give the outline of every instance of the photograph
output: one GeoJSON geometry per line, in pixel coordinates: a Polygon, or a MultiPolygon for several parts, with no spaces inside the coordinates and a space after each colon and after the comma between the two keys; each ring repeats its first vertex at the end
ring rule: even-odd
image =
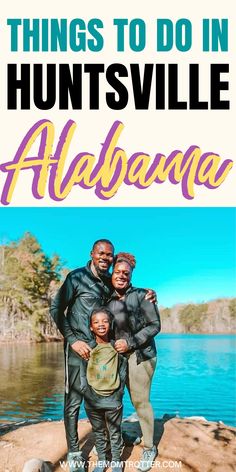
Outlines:
{"type": "Polygon", "coordinates": [[[232,0],[192,3],[187,0],[133,3],[122,0],[117,4],[100,1],[35,2],[10,0],[1,7],[0,24],[0,115],[1,119],[0,192],[0,472],[144,472],[153,471],[210,472],[232,472],[236,467],[235,443],[236,429],[236,201],[235,184],[236,12],[232,0]]]}
{"type": "Polygon", "coordinates": [[[60,208],[2,208],[0,212],[1,221],[0,244],[1,285],[0,294],[1,405],[0,409],[1,423],[2,470],[7,471],[32,470],[38,457],[53,468],[44,470],[84,470],[85,464],[75,464],[82,459],[91,470],[106,470],[108,458],[113,461],[115,470],[148,470],[153,467],[183,470],[229,470],[234,463],[234,442],[236,422],[235,348],[236,344],[236,303],[235,284],[236,272],[235,209],[225,208],[60,208]],[[102,347],[108,349],[106,353],[96,352],[102,347]],[[79,444],[77,429],[79,416],[79,444]]]}

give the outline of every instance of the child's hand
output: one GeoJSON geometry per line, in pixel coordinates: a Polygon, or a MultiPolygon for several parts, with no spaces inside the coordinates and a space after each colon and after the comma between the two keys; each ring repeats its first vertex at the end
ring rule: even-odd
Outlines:
{"type": "Polygon", "coordinates": [[[120,339],[116,341],[114,346],[117,352],[120,353],[124,353],[128,351],[129,349],[127,341],[124,339],[120,339]]]}

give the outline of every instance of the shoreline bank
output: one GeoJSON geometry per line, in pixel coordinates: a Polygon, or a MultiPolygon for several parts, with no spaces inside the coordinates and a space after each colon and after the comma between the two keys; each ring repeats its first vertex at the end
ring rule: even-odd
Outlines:
{"type": "MultiPolygon", "coordinates": [[[[227,426],[220,422],[209,422],[202,418],[195,417],[181,418],[172,418],[168,415],[164,415],[162,419],[155,419],[155,442],[158,447],[159,454],[155,461],[153,470],[173,470],[173,463],[179,463],[180,472],[208,472],[212,470],[216,472],[225,472],[232,471],[235,463],[235,444],[236,428],[227,426]]],[[[1,462],[0,467],[0,472],[21,472],[25,461],[35,458],[51,462],[55,472],[68,471],[66,460],[66,445],[63,421],[50,421],[24,425],[20,426],[16,429],[1,436],[0,443],[1,462]]],[[[94,440],[89,421],[85,419],[79,421],[78,426],[81,445],[84,455],[89,461],[88,471],[90,472],[96,459],[92,451],[94,440]]],[[[142,445],[129,447],[125,447],[122,459],[125,464],[125,472],[134,472],[142,450],[142,445]]],[[[131,434],[140,435],[139,425],[137,421],[125,421],[122,429],[131,434]]]]}

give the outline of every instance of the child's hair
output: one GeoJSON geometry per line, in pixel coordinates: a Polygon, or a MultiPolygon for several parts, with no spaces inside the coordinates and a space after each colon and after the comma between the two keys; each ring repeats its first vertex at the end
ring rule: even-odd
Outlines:
{"type": "Polygon", "coordinates": [[[130,266],[132,270],[134,269],[136,265],[136,261],[135,257],[131,254],[129,253],[121,252],[116,255],[115,256],[113,265],[114,267],[116,263],[121,262],[127,262],[130,266]]]}
{"type": "Polygon", "coordinates": [[[100,307],[93,310],[90,316],[90,324],[91,326],[92,318],[93,316],[99,313],[103,313],[107,314],[107,315],[109,319],[110,327],[112,324],[113,320],[113,316],[109,309],[107,307],[103,306],[100,307]]]}

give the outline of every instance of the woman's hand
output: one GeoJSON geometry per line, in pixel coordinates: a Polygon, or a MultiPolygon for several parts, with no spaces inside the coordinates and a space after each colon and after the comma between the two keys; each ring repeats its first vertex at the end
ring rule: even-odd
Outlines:
{"type": "Polygon", "coordinates": [[[128,351],[129,349],[127,341],[124,339],[120,339],[116,341],[114,346],[117,352],[120,353],[124,353],[128,351]]]}
{"type": "Polygon", "coordinates": [[[147,294],[145,296],[145,300],[147,300],[151,302],[152,303],[157,303],[157,296],[156,292],[152,289],[145,289],[147,290],[147,294]]]}

